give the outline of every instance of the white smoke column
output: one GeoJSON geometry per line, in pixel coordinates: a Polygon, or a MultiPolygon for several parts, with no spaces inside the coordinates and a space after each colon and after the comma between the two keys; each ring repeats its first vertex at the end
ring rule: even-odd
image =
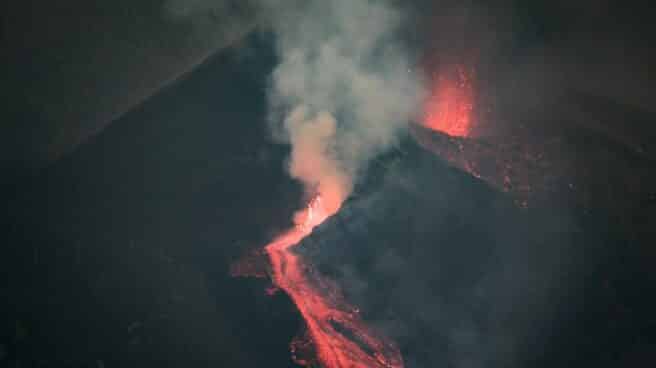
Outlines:
{"type": "Polygon", "coordinates": [[[338,206],[351,192],[358,174],[370,159],[396,142],[400,132],[417,111],[422,95],[421,81],[413,71],[410,58],[395,35],[402,23],[402,16],[389,2],[364,0],[326,0],[278,1],[271,0],[264,3],[265,12],[276,39],[276,49],[281,62],[273,71],[269,93],[272,128],[276,137],[291,144],[292,152],[289,164],[290,175],[302,181],[308,189],[320,193],[327,201],[338,206]]]}
{"type": "Polygon", "coordinates": [[[351,190],[352,186],[352,177],[338,165],[332,153],[336,130],[336,120],[328,113],[320,113],[312,118],[307,117],[307,108],[299,106],[287,117],[285,127],[289,134],[289,138],[292,143],[292,150],[289,165],[289,171],[291,176],[300,180],[308,187],[322,195],[324,206],[333,206],[324,208],[329,213],[333,213],[337,210],[336,206],[341,203],[351,190]]]}

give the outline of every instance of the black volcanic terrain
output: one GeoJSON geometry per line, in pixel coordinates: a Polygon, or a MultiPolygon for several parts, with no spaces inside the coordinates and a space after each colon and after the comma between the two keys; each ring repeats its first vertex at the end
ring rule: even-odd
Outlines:
{"type": "Polygon", "coordinates": [[[393,152],[375,162],[368,179],[359,187],[356,195],[334,216],[303,240],[298,252],[312,261],[320,271],[337,280],[349,300],[361,308],[366,318],[400,343],[407,367],[427,367],[443,361],[447,366],[541,367],[594,365],[604,367],[619,366],[644,359],[655,359],[648,342],[654,338],[654,321],[650,311],[656,307],[655,299],[642,295],[654,285],[654,278],[649,272],[652,251],[649,238],[627,243],[635,228],[613,220],[613,216],[600,198],[595,198],[603,211],[583,208],[573,201],[566,204],[555,194],[538,194],[553,200],[523,207],[511,193],[503,193],[487,183],[451,167],[409,139],[393,152]]]}
{"type": "Polygon", "coordinates": [[[249,249],[259,247],[290,222],[291,212],[301,205],[300,187],[288,178],[282,166],[286,148],[270,144],[265,126],[265,82],[273,57],[242,59],[229,52],[218,55],[185,80],[164,91],[112,124],[109,128],[71,154],[34,176],[5,191],[8,212],[3,224],[9,235],[0,255],[0,266],[5,276],[1,287],[3,299],[0,342],[7,360],[51,367],[144,366],[175,367],[240,367],[291,366],[288,342],[299,329],[300,320],[285,296],[267,297],[264,282],[230,278],[228,265],[249,249]]]}

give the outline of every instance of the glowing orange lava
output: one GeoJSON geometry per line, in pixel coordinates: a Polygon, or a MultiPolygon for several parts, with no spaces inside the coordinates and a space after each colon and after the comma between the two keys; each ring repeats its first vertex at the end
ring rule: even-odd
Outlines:
{"type": "Polygon", "coordinates": [[[471,73],[467,71],[465,67],[459,65],[452,68],[448,68],[433,76],[433,82],[431,94],[427,100],[424,109],[424,118],[423,125],[431,129],[456,137],[469,137],[472,131],[473,90],[471,77],[471,73]]]}
{"type": "MultiPolygon", "coordinates": [[[[275,284],[289,295],[305,320],[308,336],[312,341],[318,361],[324,368],[402,368],[403,364],[400,352],[394,344],[377,335],[363,323],[356,308],[348,304],[334,284],[323,278],[293,250],[294,246],[312,232],[313,228],[335,213],[340,208],[340,203],[322,203],[322,196],[316,196],[306,208],[295,215],[297,225],[268,244],[265,249],[269,256],[272,267],[272,278],[275,284]]],[[[296,357],[296,362],[300,364],[308,363],[296,357]]]]}

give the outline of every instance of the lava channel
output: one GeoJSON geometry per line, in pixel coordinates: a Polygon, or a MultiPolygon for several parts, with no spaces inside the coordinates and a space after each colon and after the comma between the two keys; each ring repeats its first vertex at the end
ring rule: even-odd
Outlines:
{"type": "MultiPolygon", "coordinates": [[[[308,338],[311,339],[318,363],[325,368],[403,368],[401,353],[394,343],[377,334],[362,321],[358,309],[346,302],[336,286],[329,280],[323,278],[292,249],[317,226],[333,214],[324,205],[320,196],[316,196],[305,209],[298,212],[295,217],[297,225],[275,239],[265,247],[272,267],[272,280],[275,285],[286,292],[299,310],[306,324],[308,338]]],[[[307,360],[294,357],[296,362],[303,365],[309,365],[307,360]]],[[[337,211],[340,205],[328,207],[337,211]]]]}

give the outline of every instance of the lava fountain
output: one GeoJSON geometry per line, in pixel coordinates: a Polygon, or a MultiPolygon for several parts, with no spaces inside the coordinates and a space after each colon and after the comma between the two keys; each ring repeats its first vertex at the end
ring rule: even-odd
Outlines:
{"type": "Polygon", "coordinates": [[[472,72],[462,65],[456,65],[444,68],[431,76],[432,81],[431,92],[424,106],[424,116],[423,125],[428,128],[455,137],[468,137],[472,134],[473,104],[473,99],[472,72]]]}
{"type": "MultiPolygon", "coordinates": [[[[324,203],[324,198],[319,195],[312,199],[306,208],[297,212],[295,216],[295,226],[275,239],[265,247],[271,265],[272,279],[275,285],[287,293],[303,317],[307,330],[307,337],[311,340],[318,363],[327,368],[400,368],[404,366],[400,352],[394,344],[377,334],[362,321],[357,308],[347,303],[334,283],[318,274],[294,249],[318,225],[338,211],[342,203],[324,203]]],[[[307,361],[295,356],[295,361],[300,364],[307,365],[307,361]]],[[[292,342],[292,350],[295,354],[295,346],[292,342]]]]}

